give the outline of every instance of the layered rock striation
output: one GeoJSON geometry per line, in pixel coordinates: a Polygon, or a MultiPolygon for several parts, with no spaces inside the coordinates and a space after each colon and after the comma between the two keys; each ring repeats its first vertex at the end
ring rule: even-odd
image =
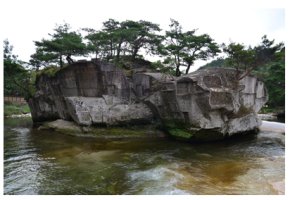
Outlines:
{"type": "Polygon", "coordinates": [[[82,126],[96,126],[103,125],[108,126],[138,124],[149,124],[160,123],[171,135],[192,140],[213,140],[220,139],[237,134],[254,130],[261,124],[256,114],[267,101],[267,92],[263,82],[252,76],[247,76],[240,81],[236,80],[236,71],[232,69],[215,68],[200,70],[185,76],[178,78],[159,73],[145,72],[137,72],[127,78],[122,70],[111,64],[100,62],[77,62],[59,71],[52,78],[44,74],[37,79],[36,86],[37,90],[33,98],[29,99],[29,103],[32,113],[33,122],[48,121],[62,119],[74,122],[82,126]]]}

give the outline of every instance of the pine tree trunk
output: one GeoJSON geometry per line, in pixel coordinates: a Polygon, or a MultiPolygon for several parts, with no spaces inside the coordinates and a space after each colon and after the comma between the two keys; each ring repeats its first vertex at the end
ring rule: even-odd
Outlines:
{"type": "Polygon", "coordinates": [[[60,66],[62,69],[63,66],[62,55],[60,55],[59,60],[60,66]]]}
{"type": "Polygon", "coordinates": [[[179,64],[176,68],[176,75],[178,78],[181,74],[179,68],[179,64]]]}
{"type": "Polygon", "coordinates": [[[121,41],[118,45],[116,56],[117,60],[119,60],[121,49],[122,42],[121,41]]]}
{"type": "Polygon", "coordinates": [[[136,56],[137,56],[138,48],[135,48],[132,55],[133,60],[135,60],[136,56]]]}
{"type": "Polygon", "coordinates": [[[189,68],[190,70],[191,65],[188,65],[186,70],[186,74],[190,73],[189,72],[189,68]]]}

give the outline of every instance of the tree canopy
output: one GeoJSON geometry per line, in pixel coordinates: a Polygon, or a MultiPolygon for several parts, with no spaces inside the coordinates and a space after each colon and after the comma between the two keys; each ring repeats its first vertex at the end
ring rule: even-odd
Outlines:
{"type": "Polygon", "coordinates": [[[227,61],[229,65],[236,68],[237,70],[237,76],[238,80],[239,80],[243,78],[249,74],[255,69],[261,66],[274,60],[275,58],[275,54],[280,51],[284,48],[284,44],[283,43],[275,44],[274,46],[274,40],[270,41],[267,37],[268,36],[264,36],[263,35],[261,44],[253,48],[251,46],[247,47],[243,44],[237,43],[232,42],[228,45],[223,44],[223,50],[228,56],[227,61]]]}
{"type": "Polygon", "coordinates": [[[138,21],[127,20],[122,22],[117,21],[113,19],[109,19],[109,20],[103,23],[103,29],[99,31],[89,28],[82,29],[89,33],[84,37],[89,41],[88,45],[89,51],[95,53],[95,57],[100,59],[104,58],[108,60],[114,58],[119,59],[121,54],[126,55],[130,55],[134,59],[138,56],[141,49],[147,51],[147,53],[153,52],[157,47],[160,40],[156,32],[160,31],[159,25],[146,21],[142,20],[138,21]]]}
{"type": "Polygon", "coordinates": [[[171,62],[175,65],[176,69],[176,77],[181,75],[180,67],[185,65],[186,69],[185,73],[188,74],[191,66],[193,65],[195,60],[207,60],[208,58],[216,56],[220,52],[218,44],[214,42],[214,41],[210,36],[206,34],[198,35],[195,34],[197,29],[185,32],[182,31],[182,27],[177,20],[171,19],[170,30],[166,31],[165,40],[163,48],[161,48],[161,52],[167,57],[167,62],[171,62]]]}
{"type": "Polygon", "coordinates": [[[16,55],[13,54],[13,46],[11,45],[10,44],[8,40],[4,40],[3,45],[4,61],[3,59],[4,69],[4,94],[6,95],[21,96],[26,96],[30,93],[28,84],[30,80],[30,76],[28,71],[21,65],[21,61],[18,60],[16,55]]]}
{"type": "Polygon", "coordinates": [[[66,60],[69,64],[73,62],[71,56],[78,56],[90,53],[94,54],[95,59],[104,60],[109,60],[114,59],[118,61],[121,55],[126,56],[130,56],[133,61],[138,57],[143,57],[143,53],[152,55],[165,56],[164,64],[168,66],[171,64],[175,66],[176,76],[181,76],[181,71],[180,67],[186,67],[185,74],[189,73],[190,68],[196,60],[205,60],[216,55],[220,52],[219,47],[208,34],[196,35],[196,29],[191,31],[183,32],[182,28],[178,21],[171,19],[170,30],[163,35],[159,34],[161,30],[158,24],[143,20],[135,21],[131,20],[119,21],[113,19],[109,19],[103,23],[103,27],[100,31],[92,28],[81,29],[87,33],[83,39],[79,33],[70,30],[70,26],[67,24],[57,26],[54,30],[54,34],[49,34],[51,38],[39,41],[35,41],[36,51],[31,57],[30,63],[37,68],[54,64],[58,64],[61,68],[63,65],[63,56],[66,56],[66,60]]]}
{"type": "Polygon", "coordinates": [[[36,53],[31,56],[31,64],[35,64],[38,68],[40,64],[49,63],[57,63],[58,61],[60,67],[63,67],[63,56],[65,56],[68,63],[73,63],[71,56],[75,56],[84,55],[86,52],[86,45],[82,41],[82,36],[78,33],[74,31],[70,31],[70,27],[67,23],[63,25],[60,25],[55,28],[53,34],[49,34],[51,37],[51,39],[43,39],[40,41],[35,41],[36,53]]]}

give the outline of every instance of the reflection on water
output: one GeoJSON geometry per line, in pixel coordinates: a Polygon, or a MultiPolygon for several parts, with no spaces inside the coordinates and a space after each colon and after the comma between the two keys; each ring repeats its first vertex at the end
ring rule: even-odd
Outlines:
{"type": "Polygon", "coordinates": [[[48,131],[41,131],[31,128],[31,121],[22,119],[5,119],[4,136],[4,194],[11,194],[284,194],[285,181],[284,134],[262,132],[255,136],[240,138],[217,143],[199,144],[191,144],[172,141],[165,138],[151,139],[117,140],[105,140],[67,136],[48,131]]]}

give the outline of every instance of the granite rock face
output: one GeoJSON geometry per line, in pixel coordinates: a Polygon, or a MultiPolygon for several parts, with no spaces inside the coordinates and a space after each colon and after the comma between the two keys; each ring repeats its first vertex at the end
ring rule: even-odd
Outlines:
{"type": "MultiPolygon", "coordinates": [[[[112,68],[112,66],[107,67],[107,72],[100,72],[100,67],[96,67],[94,63],[88,62],[81,62],[72,65],[59,71],[55,76],[51,77],[47,75],[43,75],[39,77],[36,83],[36,88],[37,90],[33,98],[30,99],[29,102],[32,112],[32,116],[34,121],[43,121],[55,119],[65,119],[69,120],[71,117],[68,111],[65,99],[65,97],[77,96],[92,97],[100,97],[104,90],[103,79],[104,74],[108,75],[107,74],[108,69],[112,68]]],[[[120,71],[115,70],[113,75],[107,77],[111,79],[107,81],[112,83],[115,74],[115,76],[119,77],[117,73],[123,73],[120,71]]],[[[106,88],[106,92],[108,93],[112,92],[112,84],[108,83],[111,85],[106,88]]],[[[119,90],[117,92],[121,92],[119,90]]]]}
{"type": "Polygon", "coordinates": [[[121,125],[131,123],[131,124],[146,123],[150,123],[153,118],[153,115],[151,111],[145,104],[141,103],[128,104],[113,96],[104,95],[100,98],[90,97],[65,97],[68,107],[68,111],[75,122],[81,125],[86,125],[86,126],[102,124],[111,125],[121,125]]]}
{"type": "Polygon", "coordinates": [[[77,62],[59,71],[54,77],[40,76],[37,82],[37,93],[28,101],[32,112],[33,122],[46,121],[58,119],[71,120],[82,126],[101,125],[145,124],[161,122],[169,133],[177,137],[183,137],[194,140],[214,140],[241,133],[254,130],[261,124],[256,114],[266,102],[268,97],[264,83],[252,76],[247,76],[238,82],[236,78],[236,71],[232,69],[215,68],[200,70],[185,76],[178,78],[159,73],[141,72],[134,73],[131,77],[126,77],[122,71],[111,64],[100,62],[77,62]]]}
{"type": "MultiPolygon", "coordinates": [[[[238,133],[242,133],[254,130],[261,125],[261,121],[257,118],[257,113],[266,102],[268,98],[267,91],[263,82],[252,76],[247,76],[238,82],[236,80],[236,71],[232,69],[213,68],[200,70],[174,80],[167,79],[164,83],[159,86],[159,90],[151,90],[151,95],[145,94],[141,96],[147,104],[154,105],[157,112],[162,120],[164,125],[168,127],[169,132],[178,137],[182,137],[185,130],[187,137],[196,140],[210,140],[221,139],[238,133]]],[[[143,84],[144,91],[137,92],[140,94],[146,93],[145,91],[157,87],[153,80],[162,82],[161,77],[163,76],[158,77],[146,73],[137,75],[140,83],[152,83],[152,85],[148,84],[143,84]]]]}

